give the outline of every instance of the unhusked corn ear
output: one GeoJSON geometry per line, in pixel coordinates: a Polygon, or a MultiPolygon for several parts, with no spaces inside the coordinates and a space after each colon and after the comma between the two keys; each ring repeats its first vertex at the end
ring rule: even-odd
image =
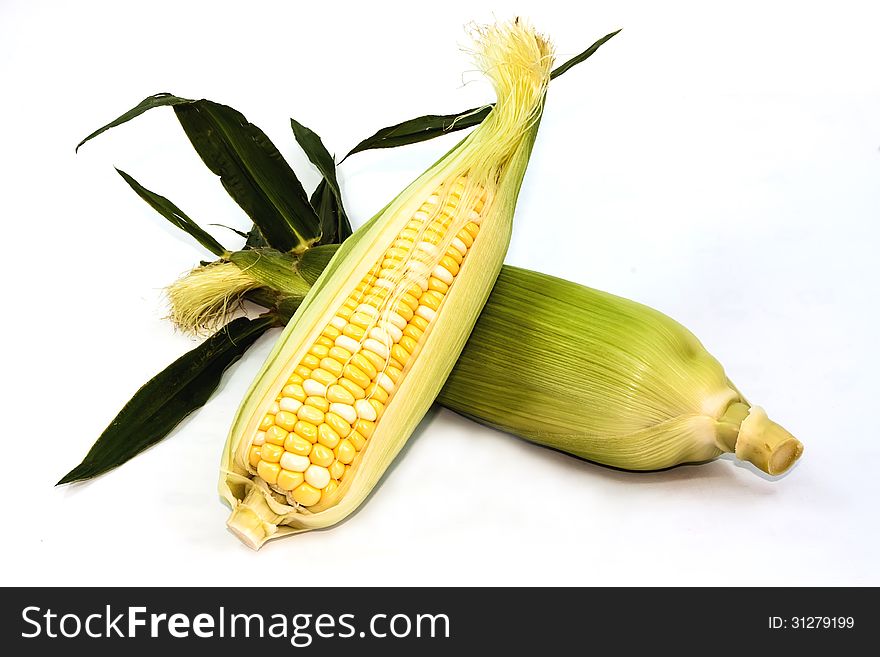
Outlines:
{"type": "Polygon", "coordinates": [[[438,398],[439,403],[474,420],[583,458],[628,470],[656,470],[688,462],[705,461],[730,452],[772,476],[784,472],[801,456],[803,445],[756,406],[752,406],[727,377],[721,365],[686,328],[656,310],[619,297],[536,272],[505,266],[455,367],[438,398]]]}
{"type": "Polygon", "coordinates": [[[477,60],[494,84],[498,102],[481,125],[342,245],[292,318],[245,399],[235,420],[224,454],[220,489],[233,508],[229,527],[251,547],[257,548],[268,538],[333,524],[354,510],[369,493],[434,400],[460,352],[499,271],[509,241],[515,204],[538,126],[552,62],[551,46],[528,26],[519,22],[486,28],[478,34],[477,60]],[[291,431],[312,444],[306,456],[304,442],[286,442],[291,431]]]}

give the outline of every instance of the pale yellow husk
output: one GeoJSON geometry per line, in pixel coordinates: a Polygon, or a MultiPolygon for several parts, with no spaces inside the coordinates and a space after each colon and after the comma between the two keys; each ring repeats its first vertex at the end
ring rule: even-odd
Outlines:
{"type": "MultiPolygon", "coordinates": [[[[257,548],[270,538],[331,525],[348,516],[370,493],[436,397],[460,353],[500,269],[509,241],[515,204],[537,130],[552,64],[552,47],[527,24],[517,21],[481,29],[477,35],[477,61],[496,88],[497,104],[484,122],[341,246],[287,326],[245,398],[235,420],[222,456],[220,493],[233,509],[228,525],[250,547],[257,548]],[[409,364],[369,442],[352,465],[352,474],[345,477],[332,499],[307,509],[286,503],[248,469],[247,452],[259,422],[284,382],[335,312],[430,194],[464,175],[467,179],[461,207],[469,207],[468,199],[484,192],[488,195],[479,234],[437,316],[409,364]]],[[[461,227],[467,219],[460,217],[456,220],[461,227]]]]}

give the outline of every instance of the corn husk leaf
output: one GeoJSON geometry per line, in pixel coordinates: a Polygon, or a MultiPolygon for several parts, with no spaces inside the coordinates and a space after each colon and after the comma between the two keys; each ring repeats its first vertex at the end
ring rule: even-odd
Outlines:
{"type": "Polygon", "coordinates": [[[155,210],[173,224],[191,236],[205,248],[218,257],[223,257],[228,251],[211,235],[205,231],[167,198],[145,188],[127,173],[117,168],[117,172],[135,192],[155,210]]]}
{"type": "Polygon", "coordinates": [[[179,121],[194,148],[211,171],[219,177],[225,189],[253,221],[268,244],[281,251],[302,251],[319,239],[321,229],[319,219],[296,175],[264,132],[249,122],[244,115],[230,107],[207,100],[190,100],[168,94],[157,94],[146,99],[132,109],[92,133],[81,142],[78,147],[109,129],[120,125],[156,107],[172,106],[179,121]]]}
{"type": "Polygon", "coordinates": [[[341,243],[352,234],[352,229],[344,209],[340,186],[337,179],[335,162],[318,135],[291,117],[291,127],[297,142],[307,155],[309,159],[322,175],[322,179],[309,200],[319,217],[321,225],[321,237],[317,244],[332,244],[341,243]]]}
{"type": "Polygon", "coordinates": [[[278,321],[275,317],[268,316],[255,319],[240,318],[233,321],[194,349],[183,355],[141,387],[105,429],[81,463],[59,480],[58,485],[89,479],[119,466],[162,439],[184,418],[204,404],[219,384],[224,371],[239,358],[257,339],[278,321]]]}

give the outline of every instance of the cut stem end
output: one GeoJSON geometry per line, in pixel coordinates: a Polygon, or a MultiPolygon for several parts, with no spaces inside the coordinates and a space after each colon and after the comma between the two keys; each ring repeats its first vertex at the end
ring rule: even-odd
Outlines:
{"type": "Polygon", "coordinates": [[[263,493],[256,486],[252,486],[243,501],[238,502],[227,521],[227,527],[246,545],[254,550],[258,550],[277,530],[277,525],[282,518],[273,512],[269,506],[263,493]]]}
{"type": "Polygon", "coordinates": [[[737,458],[750,462],[764,472],[774,476],[784,473],[796,462],[803,452],[803,444],[781,426],[770,419],[761,407],[751,407],[749,415],[743,420],[736,443],[735,454],[737,458]]]}

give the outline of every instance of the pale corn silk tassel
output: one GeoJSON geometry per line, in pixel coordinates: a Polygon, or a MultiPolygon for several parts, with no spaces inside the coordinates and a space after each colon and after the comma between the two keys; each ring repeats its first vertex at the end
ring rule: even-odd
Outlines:
{"type": "Polygon", "coordinates": [[[551,45],[522,20],[475,29],[475,61],[493,84],[498,101],[484,122],[342,245],[287,326],[240,407],[222,457],[220,491],[233,510],[227,525],[250,547],[257,548],[270,538],[331,525],[348,516],[370,493],[436,397],[460,353],[499,272],[509,243],[515,204],[538,127],[553,60],[551,45]]]}
{"type": "Polygon", "coordinates": [[[165,292],[170,306],[170,319],[179,330],[192,334],[200,335],[212,332],[225,324],[228,319],[240,308],[244,295],[248,292],[261,286],[259,283],[233,263],[227,262],[218,262],[195,268],[166,288],[165,292]]]}

